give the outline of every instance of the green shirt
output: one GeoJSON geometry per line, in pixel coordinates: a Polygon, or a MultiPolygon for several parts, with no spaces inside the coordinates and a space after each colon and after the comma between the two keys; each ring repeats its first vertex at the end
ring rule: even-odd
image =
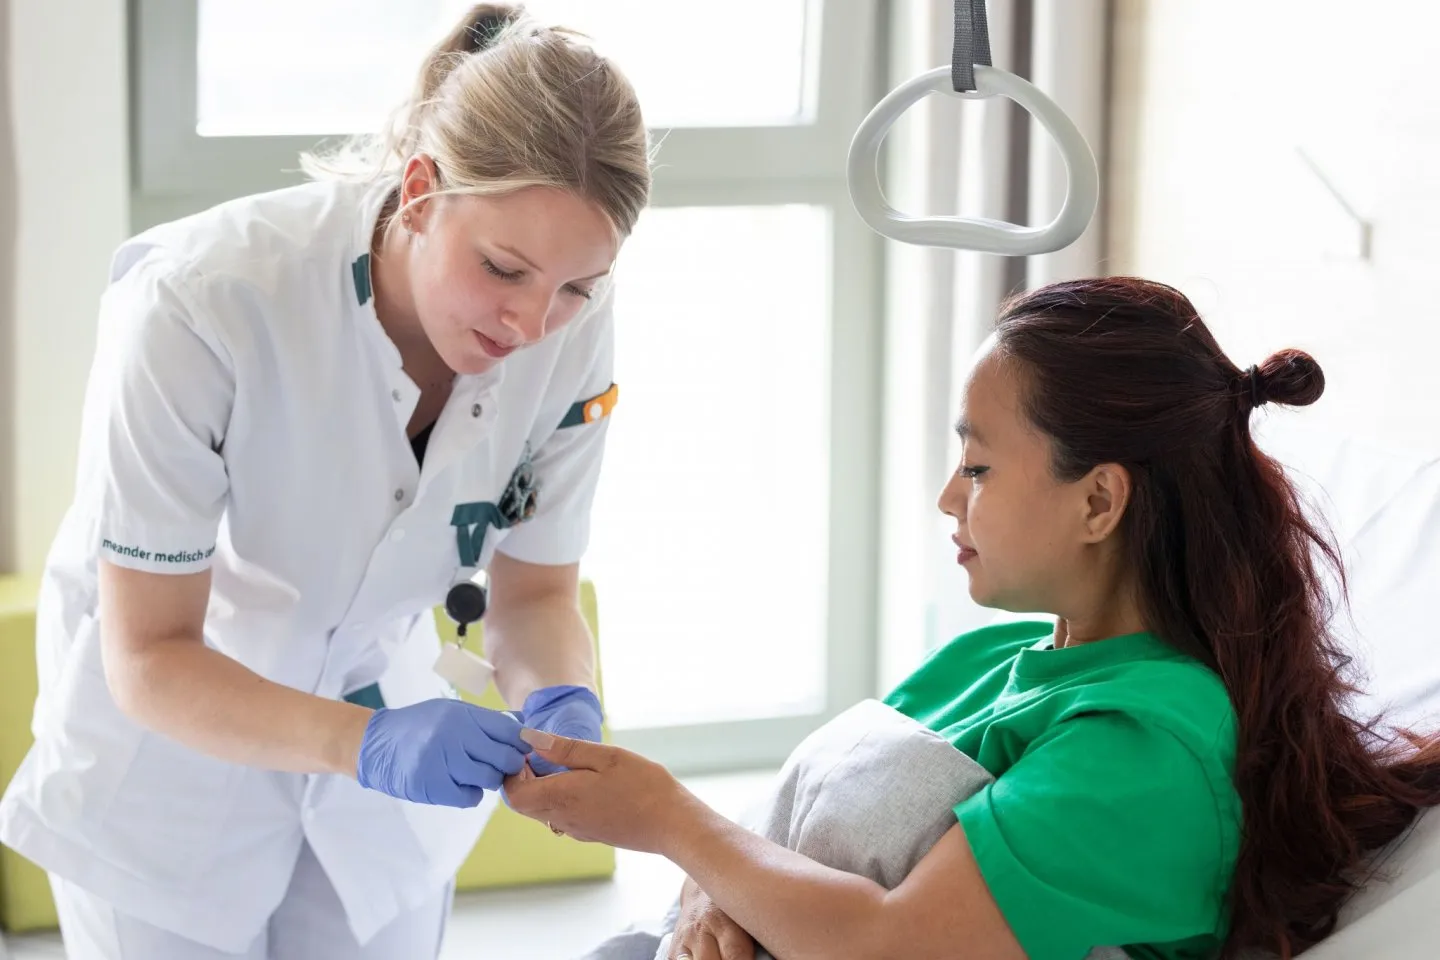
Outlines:
{"type": "Polygon", "coordinates": [[[1081,960],[1093,946],[1122,946],[1135,958],[1174,960],[1213,957],[1227,932],[1226,898],[1238,851],[1242,811],[1233,784],[1237,719],[1219,676],[1148,634],[1132,634],[1057,650],[1049,643],[1053,623],[1027,622],[990,626],[962,636],[941,648],[886,698],[887,704],[945,737],[994,775],[995,781],[954,808],[982,874],[1013,932],[1032,960],[1081,960]]]}

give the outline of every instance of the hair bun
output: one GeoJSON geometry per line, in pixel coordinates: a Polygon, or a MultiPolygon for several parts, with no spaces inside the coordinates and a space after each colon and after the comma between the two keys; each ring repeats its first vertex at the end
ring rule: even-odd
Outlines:
{"type": "Polygon", "coordinates": [[[505,30],[524,16],[524,8],[518,5],[499,3],[476,4],[467,15],[468,27],[464,32],[463,52],[470,53],[486,50],[491,47],[505,30]]]}
{"type": "Polygon", "coordinates": [[[1325,380],[1321,367],[1309,353],[1295,349],[1284,349],[1273,354],[1248,375],[1253,379],[1252,387],[1257,403],[1273,402],[1289,406],[1307,406],[1317,401],[1324,392],[1325,380]]]}

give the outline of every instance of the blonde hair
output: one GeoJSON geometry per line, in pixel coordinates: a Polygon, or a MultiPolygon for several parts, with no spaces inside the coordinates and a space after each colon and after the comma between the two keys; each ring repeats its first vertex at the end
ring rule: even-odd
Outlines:
{"type": "Polygon", "coordinates": [[[332,152],[302,154],[301,168],[313,178],[370,181],[399,177],[410,157],[423,153],[433,159],[440,173],[438,194],[497,195],[535,186],[565,189],[598,205],[622,238],[629,235],[649,199],[652,151],[634,88],[619,70],[574,31],[540,25],[518,4],[475,4],[429,54],[420,71],[412,96],[395,114],[386,132],[349,139],[332,152]]]}

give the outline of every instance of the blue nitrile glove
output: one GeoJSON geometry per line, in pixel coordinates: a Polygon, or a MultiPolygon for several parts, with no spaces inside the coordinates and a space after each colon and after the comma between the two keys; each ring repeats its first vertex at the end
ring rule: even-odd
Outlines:
{"type": "MultiPolygon", "coordinates": [[[[522,718],[526,727],[566,738],[601,742],[603,714],[600,702],[594,692],[586,687],[563,685],[543,688],[528,696],[522,708],[522,718]]],[[[567,769],[545,760],[536,754],[532,754],[529,760],[532,770],[541,777],[567,769]]]]}
{"type": "Polygon", "coordinates": [[[505,776],[520,773],[532,748],[520,738],[521,724],[511,715],[476,706],[462,700],[438,698],[403,707],[378,709],[369,720],[359,753],[356,775],[361,786],[412,802],[457,807],[474,807],[481,802],[485,790],[499,790],[505,776]]]}

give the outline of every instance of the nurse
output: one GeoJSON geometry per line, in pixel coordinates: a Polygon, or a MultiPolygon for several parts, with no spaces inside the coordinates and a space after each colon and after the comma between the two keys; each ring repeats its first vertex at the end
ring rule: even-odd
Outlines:
{"type": "Polygon", "coordinates": [[[40,694],[34,713],[35,744],[0,807],[0,839],[48,871],[71,958],[434,958],[449,910],[452,878],[494,808],[501,779],[520,770],[529,752],[516,717],[465,704],[433,670],[440,646],[430,611],[451,587],[487,570],[491,589],[485,636],[500,692],[533,728],[598,741],[602,716],[593,681],[593,642],[577,606],[578,573],[615,389],[610,269],[649,197],[648,138],[633,90],[617,69],[568,32],[535,24],[518,7],[476,5],[424,63],[412,98],[386,135],[350,143],[337,154],[304,158],[312,183],[231,203],[148,231],[118,249],[101,309],[96,357],[86,399],[76,496],[47,561],[39,609],[40,694]]]}

